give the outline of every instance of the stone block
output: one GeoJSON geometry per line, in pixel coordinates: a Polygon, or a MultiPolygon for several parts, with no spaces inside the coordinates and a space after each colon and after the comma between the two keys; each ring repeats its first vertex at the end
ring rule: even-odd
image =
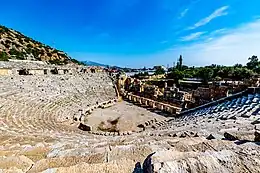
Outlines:
{"type": "Polygon", "coordinates": [[[92,131],[92,127],[91,126],[80,123],[78,127],[80,130],[87,131],[92,131]]]}
{"type": "Polygon", "coordinates": [[[216,138],[211,134],[205,139],[210,140],[211,140],[216,138]]]}
{"type": "Polygon", "coordinates": [[[232,141],[237,140],[239,139],[235,136],[227,132],[225,132],[224,135],[225,139],[232,141]]]}
{"type": "Polygon", "coordinates": [[[254,135],[255,135],[254,141],[256,142],[260,142],[260,132],[259,131],[255,131],[254,135]]]}
{"type": "Polygon", "coordinates": [[[258,119],[252,122],[250,123],[254,125],[256,124],[260,124],[260,118],[258,118],[258,119]]]}

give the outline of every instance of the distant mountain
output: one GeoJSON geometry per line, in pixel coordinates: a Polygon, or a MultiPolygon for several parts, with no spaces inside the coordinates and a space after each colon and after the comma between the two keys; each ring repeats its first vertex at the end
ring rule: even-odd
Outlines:
{"type": "Polygon", "coordinates": [[[94,66],[107,67],[108,65],[103,64],[91,61],[82,61],[82,63],[84,63],[86,65],[90,66],[94,66]]]}
{"type": "Polygon", "coordinates": [[[130,68],[124,68],[116,66],[112,66],[108,65],[95,62],[91,61],[83,61],[80,63],[82,63],[88,66],[98,66],[107,68],[107,67],[118,70],[128,72],[132,71],[132,69],[130,68]]]}

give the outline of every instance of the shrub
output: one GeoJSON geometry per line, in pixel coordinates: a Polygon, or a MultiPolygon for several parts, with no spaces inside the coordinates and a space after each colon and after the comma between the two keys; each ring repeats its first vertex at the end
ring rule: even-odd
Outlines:
{"type": "Polygon", "coordinates": [[[5,53],[7,52],[0,52],[0,61],[8,61],[9,58],[7,54],[5,53]]]}
{"type": "Polygon", "coordinates": [[[10,55],[15,56],[16,59],[24,60],[25,59],[24,56],[25,56],[23,52],[17,51],[16,49],[12,48],[9,52],[10,55]]]}

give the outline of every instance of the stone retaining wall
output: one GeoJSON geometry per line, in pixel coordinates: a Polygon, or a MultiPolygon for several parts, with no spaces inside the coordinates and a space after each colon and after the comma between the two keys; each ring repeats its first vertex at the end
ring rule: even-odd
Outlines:
{"type": "Polygon", "coordinates": [[[181,108],[177,107],[167,104],[150,99],[142,97],[129,93],[124,93],[123,97],[135,103],[138,103],[143,105],[148,106],[155,109],[169,113],[173,115],[179,114],[181,110],[181,108]]]}

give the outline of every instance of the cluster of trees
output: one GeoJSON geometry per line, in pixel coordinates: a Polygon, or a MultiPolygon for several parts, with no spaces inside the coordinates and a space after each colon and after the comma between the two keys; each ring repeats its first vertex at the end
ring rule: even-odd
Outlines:
{"type": "Polygon", "coordinates": [[[24,60],[26,55],[26,53],[24,52],[19,51],[13,48],[9,51],[9,53],[10,55],[15,57],[17,59],[24,60]]]}
{"type": "Polygon", "coordinates": [[[138,74],[134,74],[133,77],[139,79],[145,76],[149,76],[149,73],[147,72],[139,72],[138,74]]]}
{"type": "Polygon", "coordinates": [[[165,74],[165,71],[163,67],[162,66],[158,66],[154,68],[156,69],[155,70],[154,75],[158,75],[165,74]]]}
{"type": "Polygon", "coordinates": [[[177,81],[184,78],[200,78],[205,83],[212,80],[220,80],[224,79],[239,80],[247,79],[258,73],[260,73],[260,63],[256,55],[253,56],[247,59],[250,61],[244,66],[241,64],[237,64],[233,66],[224,66],[213,64],[209,66],[201,67],[189,67],[182,64],[183,60],[182,56],[181,55],[179,59],[176,66],[172,68],[169,69],[169,73],[167,74],[167,78],[175,79],[177,81]]]}
{"type": "MultiPolygon", "coordinates": [[[[16,57],[16,59],[24,60],[25,54],[27,53],[18,51],[16,49],[12,48],[9,52],[10,55],[16,57]]],[[[8,61],[8,59],[12,58],[5,52],[0,52],[0,61],[8,61]]]]}

